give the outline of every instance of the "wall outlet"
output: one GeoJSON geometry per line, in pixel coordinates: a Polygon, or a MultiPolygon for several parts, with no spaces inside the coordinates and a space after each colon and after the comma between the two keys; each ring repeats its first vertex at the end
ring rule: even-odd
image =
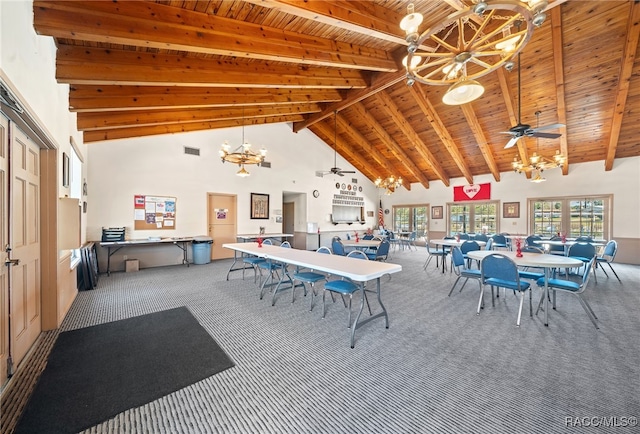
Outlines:
{"type": "Polygon", "coordinates": [[[125,262],[128,258],[128,256],[127,255],[123,255],[123,259],[125,262]]]}

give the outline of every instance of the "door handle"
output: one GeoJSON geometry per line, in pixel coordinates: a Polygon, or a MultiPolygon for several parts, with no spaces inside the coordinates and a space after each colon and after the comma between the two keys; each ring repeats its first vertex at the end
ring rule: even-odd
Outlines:
{"type": "Polygon", "coordinates": [[[10,265],[19,265],[20,261],[20,259],[14,259],[6,258],[5,263],[5,265],[9,266],[10,265]]]}

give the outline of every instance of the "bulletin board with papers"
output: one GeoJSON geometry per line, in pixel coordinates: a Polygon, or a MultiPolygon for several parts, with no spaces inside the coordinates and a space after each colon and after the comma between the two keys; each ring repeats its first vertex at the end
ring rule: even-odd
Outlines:
{"type": "Polygon", "coordinates": [[[167,230],[176,228],[176,197],[144,195],[134,195],[134,226],[135,230],[167,230]]]}

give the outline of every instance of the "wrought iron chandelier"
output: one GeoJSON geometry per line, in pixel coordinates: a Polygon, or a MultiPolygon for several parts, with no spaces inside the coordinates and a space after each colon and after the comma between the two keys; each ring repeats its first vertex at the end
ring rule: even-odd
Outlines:
{"type": "Polygon", "coordinates": [[[476,79],[485,75],[503,66],[510,71],[515,65],[512,58],[522,50],[529,40],[535,27],[541,26],[546,18],[544,11],[548,5],[548,0],[528,0],[524,1],[508,0],[489,1],[473,0],[474,4],[447,17],[443,22],[432,27],[419,34],[419,27],[423,20],[422,14],[415,12],[414,3],[408,5],[407,14],[400,22],[401,29],[405,31],[405,39],[408,43],[408,55],[402,60],[407,72],[407,85],[413,85],[416,81],[432,85],[451,85],[443,97],[443,103],[450,105],[458,105],[470,102],[480,97],[485,89],[476,79]]]}
{"type": "Polygon", "coordinates": [[[246,177],[251,174],[245,169],[245,165],[255,164],[259,165],[264,161],[267,152],[264,147],[257,153],[251,149],[251,144],[245,141],[244,130],[244,109],[243,107],[242,138],[242,144],[232,151],[230,146],[227,141],[223,143],[219,152],[222,162],[230,162],[238,165],[240,169],[236,174],[241,177],[246,177]]]}
{"type": "Polygon", "coordinates": [[[402,186],[403,181],[401,177],[397,178],[393,176],[383,179],[378,177],[374,182],[377,187],[386,190],[385,194],[389,195],[393,193],[396,189],[402,186]]]}
{"type": "MultiPolygon", "coordinates": [[[[529,159],[529,164],[526,164],[515,156],[512,165],[512,167],[516,173],[522,173],[528,171],[532,171],[533,176],[531,182],[537,183],[547,181],[542,175],[542,171],[555,168],[562,166],[566,162],[566,157],[557,149],[553,158],[549,158],[539,155],[535,151],[529,159]]],[[[539,127],[539,117],[542,112],[538,111],[535,114],[537,118],[537,123],[539,127]]],[[[536,149],[538,149],[540,139],[536,138],[536,149]]]]}

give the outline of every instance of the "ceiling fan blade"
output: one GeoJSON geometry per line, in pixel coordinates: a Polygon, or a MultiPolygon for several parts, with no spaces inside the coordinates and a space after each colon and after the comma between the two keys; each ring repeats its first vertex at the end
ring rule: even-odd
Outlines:
{"type": "Polygon", "coordinates": [[[341,171],[341,173],[353,174],[357,173],[354,171],[341,171]]]}
{"type": "Polygon", "coordinates": [[[520,136],[514,136],[509,140],[504,149],[507,149],[513,147],[520,138],[520,136]]]}
{"type": "Polygon", "coordinates": [[[515,137],[515,136],[514,132],[508,131],[501,131],[503,132],[499,132],[499,134],[506,134],[511,135],[515,137]]]}
{"type": "Polygon", "coordinates": [[[552,124],[544,126],[537,127],[533,128],[533,132],[538,131],[552,129],[556,129],[560,128],[565,127],[565,125],[560,123],[555,123],[557,124],[552,124]]]}
{"type": "Polygon", "coordinates": [[[538,132],[534,130],[531,131],[531,132],[526,135],[531,137],[546,138],[550,138],[548,139],[558,138],[562,136],[562,134],[556,133],[546,133],[538,132]]]}

